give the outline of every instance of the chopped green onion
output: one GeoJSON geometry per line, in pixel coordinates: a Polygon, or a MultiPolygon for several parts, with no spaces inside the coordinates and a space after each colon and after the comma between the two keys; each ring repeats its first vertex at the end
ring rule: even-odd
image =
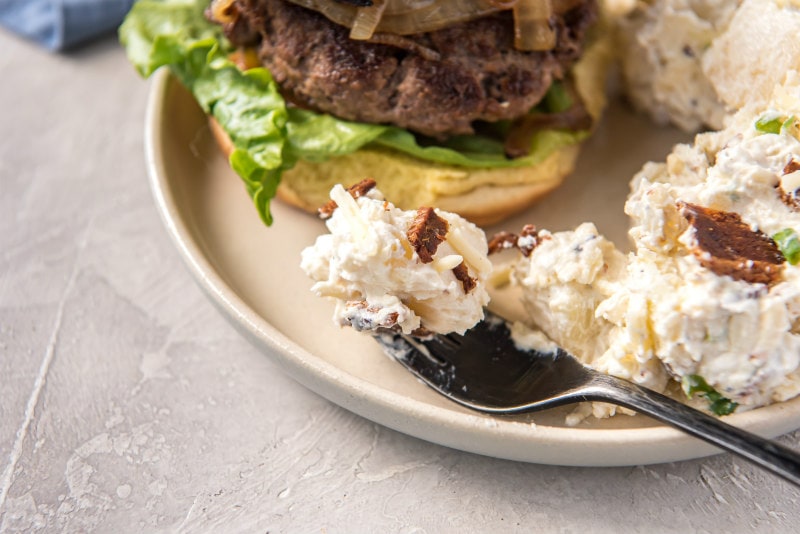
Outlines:
{"type": "Polygon", "coordinates": [[[764,133],[779,134],[784,123],[784,118],[770,114],[768,114],[759,118],[755,123],[755,127],[759,132],[764,133]]]}
{"type": "Polygon", "coordinates": [[[704,378],[698,375],[687,375],[682,378],[682,389],[689,399],[695,394],[699,394],[706,398],[709,403],[709,409],[715,414],[719,416],[728,415],[734,412],[739,404],[723,396],[707,383],[704,378]]]}
{"type": "Polygon", "coordinates": [[[796,116],[792,115],[787,118],[781,125],[781,133],[790,135],[796,138],[800,139],[798,135],[800,132],[800,125],[798,125],[798,120],[796,116]]]}
{"type": "Polygon", "coordinates": [[[796,265],[800,262],[800,239],[795,231],[789,227],[775,234],[772,238],[789,264],[796,265]]]}

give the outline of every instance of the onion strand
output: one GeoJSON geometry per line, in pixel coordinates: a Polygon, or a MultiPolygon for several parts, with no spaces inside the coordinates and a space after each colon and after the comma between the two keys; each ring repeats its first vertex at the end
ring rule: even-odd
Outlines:
{"type": "MultiPolygon", "coordinates": [[[[514,41],[516,49],[524,51],[551,51],[556,45],[557,37],[551,22],[552,15],[566,12],[580,5],[583,0],[374,0],[373,5],[365,6],[334,0],[288,0],[294,3],[319,12],[333,22],[351,29],[350,38],[360,40],[369,40],[375,33],[392,34],[401,36],[434,31],[498,12],[512,10],[514,15],[514,41]]],[[[214,0],[214,4],[230,4],[232,0],[214,0]]]]}
{"type": "Polygon", "coordinates": [[[234,22],[236,19],[236,11],[233,6],[234,0],[213,0],[210,6],[210,11],[212,15],[213,19],[223,24],[234,22]]]}
{"type": "Polygon", "coordinates": [[[387,0],[374,0],[373,5],[366,7],[357,7],[349,37],[354,40],[369,40],[375,32],[380,23],[388,2],[387,0]]]}
{"type": "Polygon", "coordinates": [[[554,30],[550,25],[550,19],[553,13],[552,0],[519,0],[513,7],[515,27],[515,47],[520,50],[527,51],[545,51],[555,49],[556,41],[556,35],[554,30]]]}
{"type": "MultiPolygon", "coordinates": [[[[492,5],[498,0],[382,0],[385,7],[379,22],[373,31],[401,35],[408,35],[438,30],[460,22],[464,22],[506,9],[492,5]]],[[[352,5],[334,0],[288,0],[294,3],[319,12],[335,23],[352,29],[359,8],[352,5]]]]}

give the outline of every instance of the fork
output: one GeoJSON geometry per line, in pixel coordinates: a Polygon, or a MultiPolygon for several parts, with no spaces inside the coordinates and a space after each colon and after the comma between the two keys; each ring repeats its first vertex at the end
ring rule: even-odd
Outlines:
{"type": "Polygon", "coordinates": [[[436,335],[418,338],[389,330],[380,330],[373,334],[383,350],[434,390],[461,405],[480,412],[498,415],[506,415],[537,411],[583,401],[601,401],[628,408],[647,415],[725,450],[739,455],[800,487],[800,453],[782,445],[725,423],[719,419],[658,393],[623,379],[601,373],[583,364],[574,356],[559,347],[552,353],[520,349],[515,344],[505,321],[487,310],[484,320],[464,334],[436,335]]]}

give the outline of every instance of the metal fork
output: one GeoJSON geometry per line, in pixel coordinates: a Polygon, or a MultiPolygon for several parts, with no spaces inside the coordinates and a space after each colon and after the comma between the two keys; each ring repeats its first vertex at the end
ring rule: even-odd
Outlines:
{"type": "Polygon", "coordinates": [[[433,389],[459,404],[480,412],[500,415],[530,412],[583,401],[602,401],[625,407],[647,415],[730,452],[737,454],[800,487],[800,453],[782,445],[745,431],[663,395],[625,380],[600,373],[582,364],[576,357],[559,348],[554,354],[523,350],[516,347],[505,321],[487,311],[486,318],[464,335],[438,335],[422,338],[403,335],[393,331],[380,331],[374,335],[386,352],[433,389]]]}

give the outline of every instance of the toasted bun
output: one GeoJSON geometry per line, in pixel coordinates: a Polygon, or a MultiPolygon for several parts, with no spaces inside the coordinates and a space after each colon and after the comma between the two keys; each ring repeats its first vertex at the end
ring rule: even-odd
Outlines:
{"type": "MultiPolygon", "coordinates": [[[[312,213],[327,202],[331,188],[338,183],[349,185],[365,178],[373,178],[387,199],[402,209],[416,209],[421,206],[433,206],[457,213],[480,225],[493,224],[529,206],[561,183],[565,176],[572,172],[579,150],[577,143],[555,151],[534,166],[496,169],[472,169],[422,161],[398,152],[376,148],[366,148],[350,154],[315,163],[300,161],[291,169],[283,173],[277,193],[280,200],[312,213]]],[[[594,121],[598,121],[606,104],[605,88],[607,71],[611,60],[611,46],[605,39],[597,39],[588,46],[583,56],[572,70],[577,90],[594,121]]],[[[234,148],[227,135],[212,118],[211,129],[219,145],[227,155],[234,148]]]]}

